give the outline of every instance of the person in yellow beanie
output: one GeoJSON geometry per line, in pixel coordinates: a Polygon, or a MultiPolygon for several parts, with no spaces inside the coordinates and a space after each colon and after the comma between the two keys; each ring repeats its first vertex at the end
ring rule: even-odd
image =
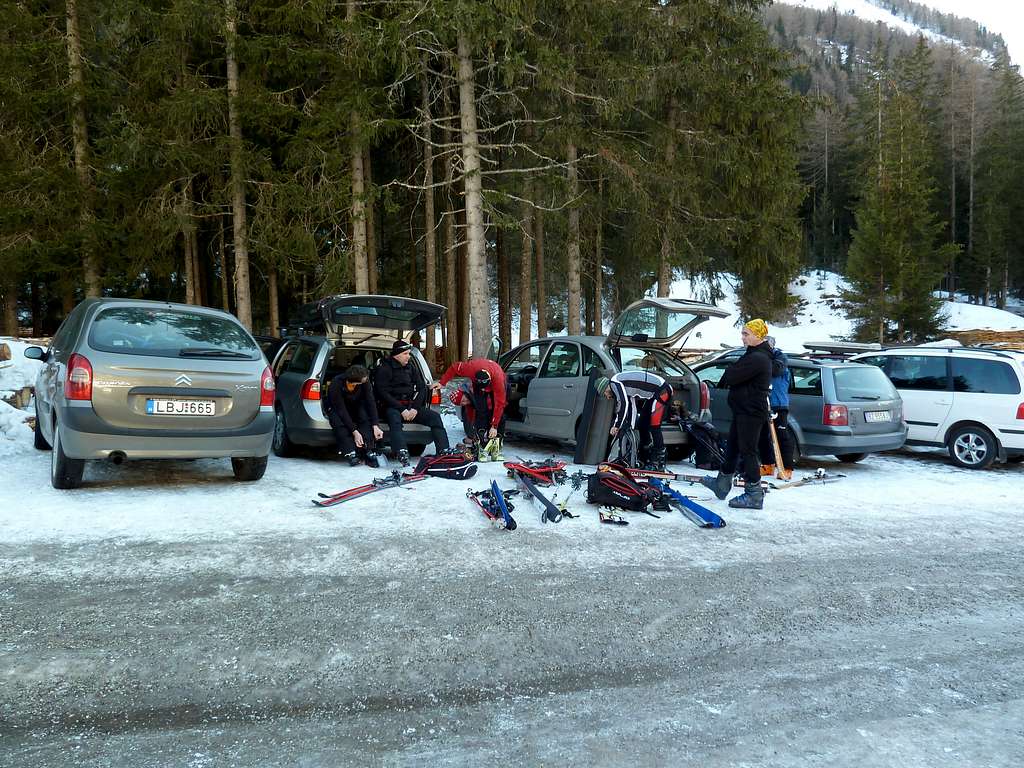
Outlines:
{"type": "Polygon", "coordinates": [[[760,485],[760,466],[758,448],[761,433],[770,417],[769,394],[772,377],[772,352],[767,343],[768,327],[763,319],[752,319],[741,328],[741,339],[746,348],[745,354],[727,367],[717,386],[729,389],[728,402],[733,414],[723,463],[717,476],[706,476],[700,481],[724,501],[733,485],[733,477],[742,461],[745,493],[730,500],[729,506],[734,508],[763,509],[764,492],[760,485]]]}

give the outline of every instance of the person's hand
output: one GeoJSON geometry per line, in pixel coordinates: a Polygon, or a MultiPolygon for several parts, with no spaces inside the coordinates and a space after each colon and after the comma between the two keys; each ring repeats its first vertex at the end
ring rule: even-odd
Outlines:
{"type": "Polygon", "coordinates": [[[619,431],[617,427],[612,427],[610,430],[610,435],[614,437],[618,434],[618,430],[619,431]]]}
{"type": "Polygon", "coordinates": [[[410,407],[409,412],[409,421],[411,421],[415,419],[418,414],[418,410],[416,409],[411,409],[410,407]]]}
{"type": "Polygon", "coordinates": [[[498,434],[498,430],[492,426],[489,430],[487,434],[488,439],[492,439],[497,438],[498,434]]]}
{"type": "Polygon", "coordinates": [[[372,430],[375,440],[379,440],[383,439],[383,432],[380,427],[375,425],[372,430]]]}
{"type": "Polygon", "coordinates": [[[364,448],[364,440],[361,434],[358,430],[353,430],[352,434],[355,444],[357,448],[364,448]]]}

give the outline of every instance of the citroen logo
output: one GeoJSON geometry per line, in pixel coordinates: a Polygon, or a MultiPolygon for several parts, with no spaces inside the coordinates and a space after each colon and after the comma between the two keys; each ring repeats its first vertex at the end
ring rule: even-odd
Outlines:
{"type": "Polygon", "coordinates": [[[175,382],[176,386],[191,386],[192,382],[191,378],[185,374],[181,374],[176,378],[175,382]]]}

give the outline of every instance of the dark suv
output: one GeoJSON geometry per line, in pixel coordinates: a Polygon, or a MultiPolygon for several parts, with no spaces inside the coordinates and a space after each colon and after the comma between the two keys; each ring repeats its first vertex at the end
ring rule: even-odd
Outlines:
{"type": "MultiPolygon", "coordinates": [[[[275,356],[271,368],[276,381],[275,428],[272,446],[276,456],[289,456],[297,445],[329,446],[334,444],[334,436],[325,409],[328,387],[333,377],[354,364],[366,366],[373,380],[378,364],[390,354],[393,342],[440,322],[446,313],[443,306],[415,299],[380,295],[337,295],[303,306],[289,324],[290,335],[284,339],[275,356]]],[[[418,455],[432,439],[429,427],[408,423],[404,429],[410,453],[418,455]]],[[[426,383],[432,380],[431,370],[419,349],[414,349],[409,365],[418,365],[426,383]]],[[[387,440],[388,427],[381,408],[381,427],[387,440]]],[[[431,395],[431,408],[439,407],[439,396],[431,395]]]]}

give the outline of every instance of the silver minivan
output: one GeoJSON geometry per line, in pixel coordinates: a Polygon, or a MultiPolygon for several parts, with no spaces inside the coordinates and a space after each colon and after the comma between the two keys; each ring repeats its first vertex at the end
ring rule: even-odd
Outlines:
{"type": "Polygon", "coordinates": [[[44,362],[35,384],[36,423],[35,446],[43,451],[52,447],[51,482],[55,488],[75,488],[81,484],[86,460],[167,459],[230,458],[237,480],[258,480],[263,476],[271,446],[274,423],[274,382],[269,366],[254,339],[232,315],[207,307],[132,299],[94,298],[80,302],[62,323],[47,349],[28,347],[24,356],[44,362]]]}

